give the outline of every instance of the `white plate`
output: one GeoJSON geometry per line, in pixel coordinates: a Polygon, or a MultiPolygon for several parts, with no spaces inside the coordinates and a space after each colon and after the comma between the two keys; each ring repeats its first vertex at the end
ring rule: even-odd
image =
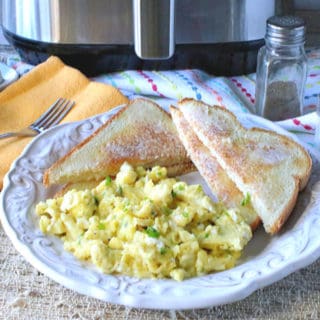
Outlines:
{"type": "MultiPolygon", "coordinates": [[[[55,192],[54,188],[45,189],[41,184],[43,171],[72,147],[96,129],[116,111],[112,111],[78,123],[60,125],[38,136],[25,150],[21,156],[13,165],[4,182],[4,187],[1,197],[1,221],[6,232],[17,249],[34,267],[59,283],[80,293],[110,302],[142,308],[163,309],[182,309],[201,308],[233,302],[244,298],[257,289],[277,281],[290,273],[315,261],[320,255],[320,187],[319,183],[320,171],[319,161],[315,158],[311,178],[306,190],[300,195],[295,209],[284,229],[279,235],[270,238],[261,228],[257,230],[237,266],[229,270],[182,281],[137,279],[125,276],[104,275],[91,266],[79,261],[70,254],[64,251],[61,241],[57,238],[45,236],[38,230],[38,221],[34,212],[35,206],[39,201],[52,196],[55,192]]],[[[242,115],[239,120],[247,126],[258,126],[289,134],[269,121],[250,115],[242,115]]],[[[200,176],[196,175],[196,180],[201,181],[200,176]]]]}
{"type": "Polygon", "coordinates": [[[18,74],[14,69],[10,68],[6,65],[5,64],[0,62],[0,71],[2,78],[2,80],[0,76],[0,91],[2,90],[18,78],[18,74]]]}

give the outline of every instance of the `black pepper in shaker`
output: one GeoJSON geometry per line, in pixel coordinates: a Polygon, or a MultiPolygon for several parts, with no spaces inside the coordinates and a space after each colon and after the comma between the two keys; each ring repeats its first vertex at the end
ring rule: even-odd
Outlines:
{"type": "Polygon", "coordinates": [[[267,24],[265,40],[265,45],[259,50],[257,64],[255,103],[255,109],[257,114],[268,119],[275,121],[296,117],[302,114],[303,101],[307,70],[307,60],[304,49],[305,35],[305,23],[302,18],[294,16],[273,16],[267,20],[267,24]]]}

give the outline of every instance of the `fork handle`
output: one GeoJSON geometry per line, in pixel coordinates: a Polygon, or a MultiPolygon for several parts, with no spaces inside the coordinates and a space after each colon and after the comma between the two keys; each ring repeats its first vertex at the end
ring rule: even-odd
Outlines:
{"type": "Polygon", "coordinates": [[[24,129],[19,131],[3,133],[4,134],[0,134],[0,139],[5,138],[17,136],[28,136],[30,137],[35,136],[39,133],[30,128],[26,128],[24,129]]]}

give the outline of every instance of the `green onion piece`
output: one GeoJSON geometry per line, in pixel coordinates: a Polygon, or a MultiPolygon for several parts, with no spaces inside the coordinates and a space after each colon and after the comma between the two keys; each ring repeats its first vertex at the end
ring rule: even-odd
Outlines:
{"type": "Polygon", "coordinates": [[[241,202],[241,206],[245,206],[249,204],[251,200],[251,197],[249,193],[246,193],[246,194],[242,201],[241,202]]]}
{"type": "Polygon", "coordinates": [[[146,234],[150,237],[155,238],[159,238],[160,234],[155,228],[148,226],[145,230],[146,234]]]}
{"type": "Polygon", "coordinates": [[[101,230],[105,230],[105,224],[100,222],[98,225],[98,229],[101,230]]]}
{"type": "Polygon", "coordinates": [[[181,214],[186,218],[190,217],[189,216],[189,213],[186,211],[185,211],[181,214]]]}
{"type": "Polygon", "coordinates": [[[112,181],[111,177],[109,176],[108,175],[105,179],[105,184],[106,186],[110,186],[112,181]]]}
{"type": "Polygon", "coordinates": [[[165,254],[167,251],[168,250],[164,247],[161,247],[160,252],[161,255],[165,254]]]}

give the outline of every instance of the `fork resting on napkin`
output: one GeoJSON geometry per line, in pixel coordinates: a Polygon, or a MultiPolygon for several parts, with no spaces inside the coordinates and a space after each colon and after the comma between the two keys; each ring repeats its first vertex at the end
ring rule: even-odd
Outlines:
{"type": "MultiPolygon", "coordinates": [[[[109,110],[114,107],[127,102],[128,100],[120,91],[113,87],[105,84],[92,81],[79,71],[64,64],[59,58],[52,56],[48,60],[32,69],[31,71],[9,86],[0,93],[0,134],[9,131],[19,130],[26,127],[40,116],[46,109],[46,108],[60,97],[73,100],[76,105],[61,122],[67,122],[80,120],[109,110]]],[[[19,155],[26,145],[33,139],[29,137],[16,137],[0,141],[0,190],[2,186],[3,177],[9,169],[11,164],[19,155]]]]}

